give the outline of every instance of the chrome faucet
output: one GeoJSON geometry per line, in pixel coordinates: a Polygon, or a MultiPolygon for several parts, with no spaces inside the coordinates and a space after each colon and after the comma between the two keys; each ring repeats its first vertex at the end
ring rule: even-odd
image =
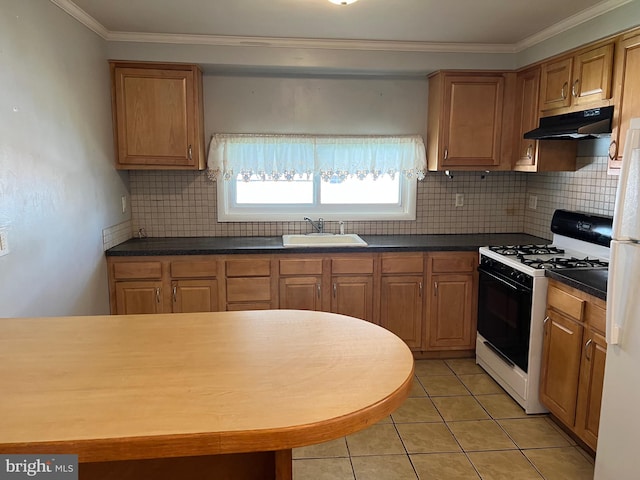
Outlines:
{"type": "Polygon", "coordinates": [[[324,233],[324,222],[323,218],[319,218],[317,222],[315,222],[308,217],[304,217],[304,220],[310,223],[314,230],[321,234],[324,233]]]}

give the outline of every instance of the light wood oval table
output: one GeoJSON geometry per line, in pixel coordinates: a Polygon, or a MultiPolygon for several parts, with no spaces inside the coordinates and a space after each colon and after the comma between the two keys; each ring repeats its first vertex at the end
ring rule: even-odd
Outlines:
{"type": "Polygon", "coordinates": [[[383,328],[361,320],[330,313],[287,310],[145,315],[0,319],[0,453],[79,454],[81,479],[133,478],[176,479],[216,479],[291,479],[291,448],[330,440],[368,427],[394,411],[408,395],[413,378],[413,357],[403,341],[383,328]]]}

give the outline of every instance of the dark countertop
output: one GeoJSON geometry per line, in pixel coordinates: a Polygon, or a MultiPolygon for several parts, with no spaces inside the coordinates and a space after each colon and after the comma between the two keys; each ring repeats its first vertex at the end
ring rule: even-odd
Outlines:
{"type": "Polygon", "coordinates": [[[140,239],[131,239],[106,251],[106,256],[136,256],[181,255],[232,254],[299,253],[324,253],[365,252],[434,251],[472,251],[486,245],[547,244],[551,241],[534,236],[518,233],[491,234],[413,235],[360,235],[367,243],[368,247],[313,247],[283,248],[281,236],[267,237],[164,237],[140,239]]]}
{"type": "Polygon", "coordinates": [[[608,272],[608,268],[577,268],[572,269],[546,270],[546,276],[601,299],[606,300],[608,272]]]}

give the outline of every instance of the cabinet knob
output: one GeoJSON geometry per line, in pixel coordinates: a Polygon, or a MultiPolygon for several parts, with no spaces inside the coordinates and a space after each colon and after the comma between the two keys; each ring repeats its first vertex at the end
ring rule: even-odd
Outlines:
{"type": "Polygon", "coordinates": [[[177,285],[176,287],[174,284],[172,293],[173,295],[173,299],[174,303],[177,302],[177,285]]]}
{"type": "Polygon", "coordinates": [[[156,301],[159,305],[160,301],[160,288],[158,288],[160,287],[156,288],[156,301]]]}
{"type": "MultiPolygon", "coordinates": [[[[437,296],[438,294],[438,282],[436,282],[438,281],[434,282],[434,296],[437,296]]],[[[420,283],[422,289],[422,282],[421,284],[420,283]]]]}
{"type": "Polygon", "coordinates": [[[337,298],[337,284],[335,283],[333,283],[333,297],[336,298],[337,298]]]}
{"type": "Polygon", "coordinates": [[[608,155],[610,160],[615,160],[617,156],[617,142],[616,140],[612,140],[609,147],[608,155]]]}
{"type": "Polygon", "coordinates": [[[444,151],[443,159],[446,160],[447,160],[448,156],[448,148],[445,148],[444,151]]]}
{"type": "Polygon", "coordinates": [[[591,361],[590,348],[592,344],[592,339],[590,339],[586,342],[585,347],[585,356],[587,361],[591,361]]]}
{"type": "Polygon", "coordinates": [[[566,89],[568,88],[568,82],[565,82],[562,87],[561,92],[561,97],[564,101],[567,97],[566,89]]]}
{"type": "Polygon", "coordinates": [[[579,83],[579,79],[576,79],[573,84],[572,87],[572,96],[575,98],[579,97],[578,96],[578,90],[577,88],[579,83]]]}
{"type": "Polygon", "coordinates": [[[321,286],[318,282],[317,287],[317,294],[319,300],[321,297],[321,286]]]}
{"type": "Polygon", "coordinates": [[[191,160],[192,160],[192,145],[189,145],[188,148],[188,159],[191,160]]]}

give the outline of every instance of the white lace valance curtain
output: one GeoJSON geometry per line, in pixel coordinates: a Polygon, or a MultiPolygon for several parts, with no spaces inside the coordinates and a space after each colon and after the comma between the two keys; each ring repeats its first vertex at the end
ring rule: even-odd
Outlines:
{"type": "Polygon", "coordinates": [[[282,135],[214,134],[211,140],[208,157],[208,167],[210,179],[222,178],[228,180],[240,174],[245,181],[254,175],[265,180],[290,180],[298,176],[310,176],[318,172],[326,181],[334,176],[363,178],[370,174],[375,178],[384,175],[394,176],[400,172],[410,178],[424,179],[426,169],[426,155],[424,143],[421,136],[328,136],[282,135]]]}

